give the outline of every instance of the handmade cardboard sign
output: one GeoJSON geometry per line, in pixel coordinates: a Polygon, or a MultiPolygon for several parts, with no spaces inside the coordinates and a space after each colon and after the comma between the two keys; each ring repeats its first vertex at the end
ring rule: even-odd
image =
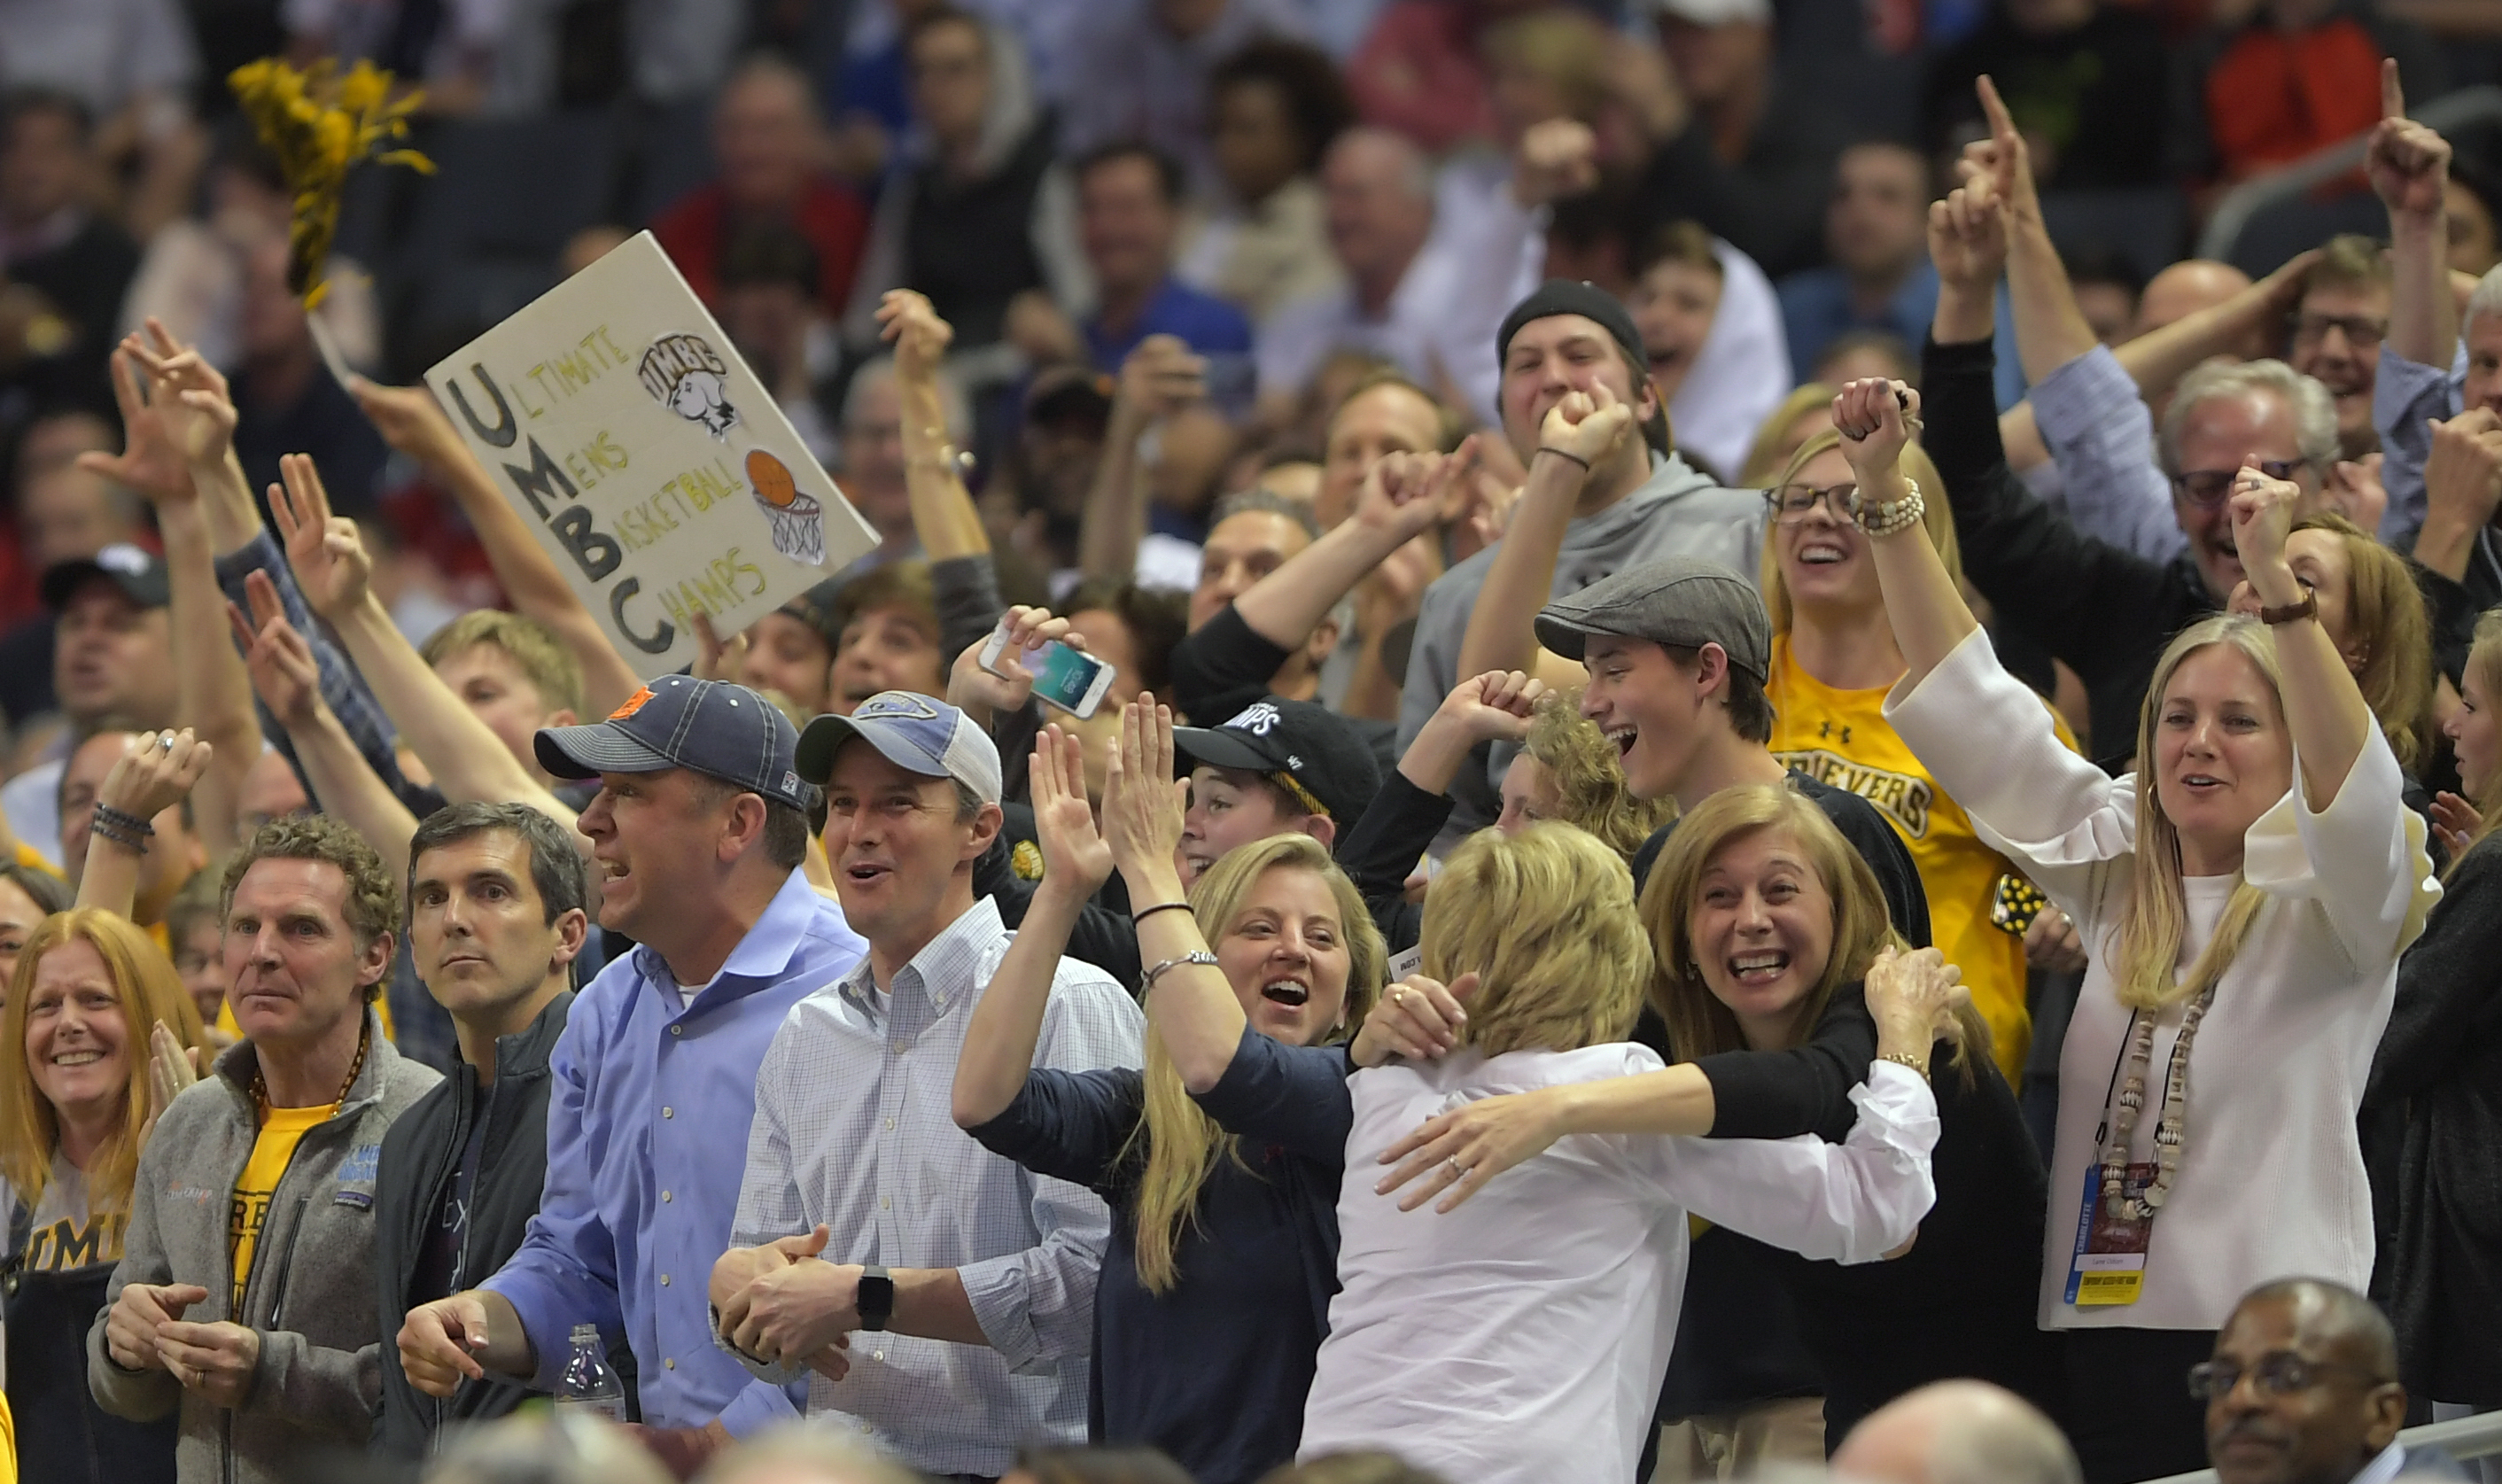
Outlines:
{"type": "Polygon", "coordinates": [[[725,638],[866,554],[877,539],[817,461],[648,230],[635,236],[431,369],[426,378],[474,453],[511,499],[628,663],[648,679],[693,663],[699,650],[691,620],[701,611],[725,638]]]}

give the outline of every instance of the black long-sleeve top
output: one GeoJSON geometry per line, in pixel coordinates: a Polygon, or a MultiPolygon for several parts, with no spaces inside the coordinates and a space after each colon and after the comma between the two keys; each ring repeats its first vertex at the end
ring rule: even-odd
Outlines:
{"type": "Polygon", "coordinates": [[[2491,1153],[2502,1144],[2502,838],[2488,837],[2458,861],[2417,939],[2399,961],[2395,1001],[2367,1083],[2362,1121],[2382,1246],[2373,1288],[2397,1329],[2401,1378],[2415,1394],[2489,1408],[2502,1404],[2502,1358],[2491,1338],[2502,1326],[2502,1177],[2491,1153]]]}
{"type": "Polygon", "coordinates": [[[2107,759],[2133,754],[2142,700],[2160,654],[2175,632],[2219,607],[2187,554],[2161,564],[2082,533],[2028,491],[2009,469],[1999,432],[1991,341],[1941,344],[1932,338],[1923,350],[1924,449],[1939,467],[1953,513],[1965,574],[1995,608],[1999,625],[2021,633],[2070,666],[2089,690],[2091,736],[2107,759]]]}

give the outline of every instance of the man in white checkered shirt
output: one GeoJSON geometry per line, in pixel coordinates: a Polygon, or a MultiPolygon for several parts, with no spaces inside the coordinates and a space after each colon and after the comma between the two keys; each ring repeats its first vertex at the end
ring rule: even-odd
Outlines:
{"type": "MultiPolygon", "coordinates": [[[[971,866],[1000,828],[1001,765],[991,738],[954,708],[917,693],[890,691],[868,698],[849,717],[818,717],[798,744],[798,771],[827,790],[827,847],[847,921],[870,942],[861,966],[795,1004],[762,1061],[731,1250],[714,1266],[711,1289],[721,1341],[768,1386],[811,1371],[808,1411],[938,1478],[994,1480],[1011,1469],[1019,1445],[1085,1440],[1095,1286],[1110,1215],[1098,1196],[992,1155],[955,1126],[950,1099],[965,1024],[1011,940],[992,900],[972,895],[971,866]]],[[[1076,1070],[1139,1065],[1143,1018],[1131,995],[1099,969],[1064,957],[1053,984],[1034,1064],[1076,1070]]]]}

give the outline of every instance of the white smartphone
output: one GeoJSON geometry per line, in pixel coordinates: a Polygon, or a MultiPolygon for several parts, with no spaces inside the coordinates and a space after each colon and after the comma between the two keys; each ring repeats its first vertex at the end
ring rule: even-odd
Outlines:
{"type": "MultiPolygon", "coordinates": [[[[1106,663],[1058,641],[1047,641],[1040,646],[1025,650],[1020,658],[1024,670],[1033,678],[1033,696],[1052,706],[1084,720],[1094,715],[1111,683],[1114,670],[1106,663]]],[[[1004,628],[995,629],[980,657],[980,663],[995,674],[1006,674],[999,664],[1008,638],[1004,628]]]]}

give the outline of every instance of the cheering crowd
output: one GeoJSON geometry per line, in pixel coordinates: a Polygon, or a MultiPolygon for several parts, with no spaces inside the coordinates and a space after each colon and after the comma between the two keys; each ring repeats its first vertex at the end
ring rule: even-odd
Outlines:
{"type": "MultiPolygon", "coordinates": [[[[2073,0],[1870,8],[1868,46],[1927,54],[1905,139],[1829,120],[1765,0],[1593,6],[1443,0],[758,7],[657,4],[602,43],[521,9],[287,4],[287,44],[389,59],[438,93],[433,139],[580,106],[592,55],[617,107],[698,109],[714,170],[647,223],[878,539],[859,561],[745,627],[704,620],[697,664],[648,676],[621,652],[417,375],[486,326],[487,280],[418,277],[386,232],[309,317],[285,288],[287,197],[262,148],[186,88],[230,37],[155,0],[26,31],[64,44],[44,77],[0,9],[0,411],[15,443],[0,596],[0,1208],[7,1211],[3,1461],[33,1484],[710,1479],[726,1484],[1647,1484],[1809,1469],[1885,1484],[2131,1484],[2213,1466],[2225,1484],[2367,1484],[2469,1474],[2400,1428],[2502,1406],[2502,271],[2484,168],[2407,110],[2425,38],[2370,5],[2266,0],[2245,19],[2073,0]],[[2060,225],[2077,190],[2210,191],[2359,132],[2340,219],[2260,275],[2195,257],[2141,274],[2060,225]],[[1047,703],[1027,661],[1057,642],[1109,672],[1092,708],[1047,703]],[[2335,104],[2272,116],[2245,100],[2295,84],[2335,104]]],[[[546,278],[592,264],[641,221],[578,223],[546,278]]]]}

